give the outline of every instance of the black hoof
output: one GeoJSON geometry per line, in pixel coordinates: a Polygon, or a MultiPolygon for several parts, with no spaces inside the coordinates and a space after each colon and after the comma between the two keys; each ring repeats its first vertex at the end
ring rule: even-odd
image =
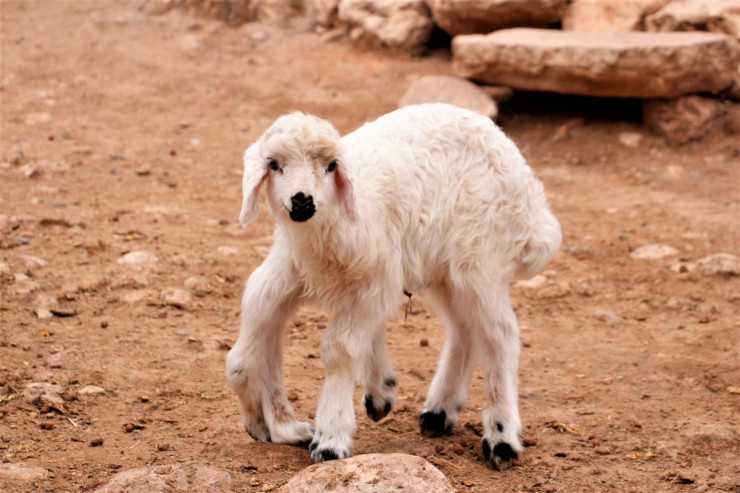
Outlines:
{"type": "Polygon", "coordinates": [[[438,412],[425,412],[420,415],[420,425],[421,433],[426,436],[437,436],[447,434],[451,431],[452,425],[447,423],[446,414],[445,410],[438,412]]]}
{"type": "Polygon", "coordinates": [[[492,450],[489,440],[484,438],[482,441],[483,453],[485,460],[493,463],[495,467],[518,458],[518,454],[508,443],[504,442],[497,443],[492,450]]]}
{"type": "Polygon", "coordinates": [[[339,455],[337,453],[330,449],[325,449],[320,452],[320,456],[322,461],[326,461],[335,460],[339,459],[339,455]]]}
{"type": "Polygon", "coordinates": [[[312,442],[309,447],[310,453],[311,458],[313,463],[326,462],[326,461],[335,460],[341,459],[349,457],[349,452],[344,453],[338,452],[332,449],[325,449],[317,450],[318,446],[318,442],[312,442]]]}
{"type": "Polygon", "coordinates": [[[365,395],[364,402],[367,414],[372,420],[376,422],[388,415],[391,409],[391,403],[387,401],[384,405],[382,409],[376,409],[372,396],[369,395],[365,395]]]}

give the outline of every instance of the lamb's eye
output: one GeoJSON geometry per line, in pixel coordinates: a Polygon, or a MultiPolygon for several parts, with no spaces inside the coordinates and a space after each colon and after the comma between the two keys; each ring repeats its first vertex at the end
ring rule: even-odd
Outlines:
{"type": "Polygon", "coordinates": [[[338,163],[336,159],[331,161],[326,170],[328,172],[333,172],[336,168],[338,163]]]}
{"type": "Polygon", "coordinates": [[[277,171],[280,169],[278,164],[276,160],[273,158],[268,158],[268,166],[271,170],[276,171],[277,171]]]}

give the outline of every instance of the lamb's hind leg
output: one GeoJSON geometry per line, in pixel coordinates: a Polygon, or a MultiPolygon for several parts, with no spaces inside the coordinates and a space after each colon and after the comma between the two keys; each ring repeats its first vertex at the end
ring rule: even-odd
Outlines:
{"type": "Polygon", "coordinates": [[[472,342],[471,327],[467,326],[467,320],[460,311],[461,307],[456,307],[452,302],[450,290],[444,284],[425,292],[425,300],[428,300],[443,319],[447,327],[447,334],[436,372],[431,384],[420,418],[420,427],[423,434],[432,436],[448,433],[458,420],[458,414],[465,403],[467,396],[467,390],[471,372],[475,359],[474,346],[472,342]]]}
{"type": "Polygon", "coordinates": [[[471,283],[471,288],[454,295],[460,306],[465,305],[470,325],[475,329],[473,333],[475,345],[480,347],[480,353],[484,372],[485,388],[489,403],[483,414],[482,419],[484,432],[482,442],[484,457],[496,467],[518,457],[522,450],[519,439],[521,432],[521,425],[518,407],[518,367],[520,348],[518,323],[509,299],[508,285],[503,283],[477,283],[471,283]]]}
{"type": "Polygon", "coordinates": [[[309,423],[299,422],[295,419],[292,407],[285,396],[282,367],[282,336],[287,322],[295,312],[298,302],[297,284],[290,269],[289,259],[281,258],[278,250],[274,249],[263,264],[253,272],[246,286],[242,302],[241,329],[238,340],[227,356],[226,372],[228,381],[238,397],[244,429],[256,440],[271,441],[276,443],[297,444],[308,443],[313,434],[313,428],[309,423]]]}
{"type": "Polygon", "coordinates": [[[358,367],[358,380],[362,383],[365,393],[363,401],[367,414],[372,420],[377,422],[388,414],[397,400],[395,390],[397,383],[397,378],[388,352],[385,335],[385,330],[381,326],[375,333],[372,350],[358,367]]]}

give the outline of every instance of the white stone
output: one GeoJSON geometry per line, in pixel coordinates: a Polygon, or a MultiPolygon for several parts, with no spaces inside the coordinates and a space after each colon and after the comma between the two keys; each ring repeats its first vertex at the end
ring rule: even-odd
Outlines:
{"type": "Polygon", "coordinates": [[[77,393],[80,395],[102,395],[107,391],[103,388],[98,386],[91,385],[87,385],[79,390],[77,393]]]}
{"type": "Polygon", "coordinates": [[[160,298],[167,304],[179,308],[186,309],[192,307],[192,295],[188,291],[178,288],[172,287],[163,288],[160,298]]]}
{"type": "Polygon", "coordinates": [[[47,265],[47,261],[39,257],[30,255],[23,255],[21,257],[27,270],[33,271],[46,266],[47,265]]]}
{"type": "Polygon", "coordinates": [[[635,132],[621,132],[618,137],[619,142],[627,147],[634,149],[638,147],[643,137],[642,134],[635,132]]]}
{"type": "Polygon", "coordinates": [[[217,246],[217,251],[221,254],[225,256],[237,255],[239,253],[239,249],[237,247],[229,246],[219,246],[218,248],[217,246]]]}
{"type": "Polygon", "coordinates": [[[31,113],[26,116],[24,123],[27,125],[35,125],[49,123],[54,120],[53,119],[52,115],[48,113],[31,113]]]}
{"type": "Polygon", "coordinates": [[[98,493],[128,493],[132,492],[163,493],[178,492],[207,493],[230,493],[232,489],[232,480],[228,471],[210,466],[198,461],[190,461],[179,464],[152,466],[128,470],[118,473],[106,484],[94,491],[98,493]]]}
{"type": "Polygon", "coordinates": [[[399,107],[416,104],[429,103],[446,103],[474,111],[487,117],[494,119],[498,117],[498,108],[495,102],[485,91],[466,79],[452,76],[425,76],[414,81],[400,100],[399,107]]]}
{"type": "Polygon", "coordinates": [[[716,93],[728,88],[733,84],[740,58],[737,43],[729,36],[701,32],[646,33],[642,32],[598,33],[517,28],[497,31],[487,35],[461,35],[454,38],[452,44],[454,74],[484,83],[505,85],[517,89],[597,96],[648,98],[674,98],[684,94],[705,92],[716,93]]]}
{"type": "Polygon", "coordinates": [[[56,405],[63,404],[63,400],[57,395],[63,390],[61,385],[43,382],[32,382],[34,383],[27,384],[24,393],[24,397],[27,401],[32,402],[38,401],[56,405]]]}
{"type": "Polygon", "coordinates": [[[150,289],[145,289],[139,290],[125,292],[119,295],[119,299],[125,303],[130,304],[137,304],[142,302],[146,302],[148,304],[153,304],[158,298],[159,294],[156,290],[150,289]]]}
{"type": "Polygon", "coordinates": [[[0,478],[6,478],[7,480],[24,481],[34,481],[47,479],[46,470],[40,467],[29,466],[24,464],[4,463],[0,463],[0,478]]]}
{"type": "Polygon", "coordinates": [[[371,493],[399,492],[410,493],[454,493],[455,489],[440,470],[421,457],[397,453],[390,454],[371,454],[354,456],[348,459],[330,461],[312,465],[300,471],[287,483],[278,489],[278,493],[311,493],[334,492],[371,493]]]}
{"type": "Polygon", "coordinates": [[[703,258],[697,261],[697,265],[700,272],[705,275],[740,275],[740,259],[734,255],[726,253],[718,253],[703,258]]]}
{"type": "Polygon", "coordinates": [[[375,45],[394,50],[414,51],[420,49],[428,40],[432,31],[433,24],[429,10],[424,0],[340,0],[338,11],[338,19],[349,26],[351,38],[364,44],[375,45]]]}
{"type": "Polygon", "coordinates": [[[155,263],[159,260],[156,255],[148,251],[144,250],[135,250],[137,251],[128,252],[116,261],[120,264],[131,265],[150,265],[155,263]]]}
{"type": "Polygon", "coordinates": [[[625,323],[626,320],[610,311],[603,309],[596,309],[594,312],[594,317],[598,320],[613,325],[617,325],[625,323]]]}
{"type": "Polygon", "coordinates": [[[670,256],[676,255],[680,252],[675,248],[667,245],[659,244],[650,244],[639,247],[629,254],[632,259],[649,260],[658,260],[670,256]]]}
{"type": "Polygon", "coordinates": [[[34,312],[39,320],[44,320],[53,318],[53,314],[48,308],[42,307],[38,307],[34,309],[34,312]]]}
{"type": "Polygon", "coordinates": [[[205,277],[199,276],[193,276],[188,278],[184,283],[185,288],[196,296],[201,297],[212,292],[213,291],[213,287],[205,277]]]}

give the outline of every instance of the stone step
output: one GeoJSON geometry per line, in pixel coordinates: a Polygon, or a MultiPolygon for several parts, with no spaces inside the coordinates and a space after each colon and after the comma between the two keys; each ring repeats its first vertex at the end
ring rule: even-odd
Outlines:
{"type": "Polygon", "coordinates": [[[461,35],[454,38],[452,45],[454,74],[489,84],[504,85],[517,89],[606,97],[671,98],[691,93],[717,93],[732,85],[740,59],[738,45],[733,38],[725,35],[701,32],[669,32],[665,33],[617,32],[600,33],[563,31],[543,29],[517,28],[498,31],[487,35],[461,35]]]}

